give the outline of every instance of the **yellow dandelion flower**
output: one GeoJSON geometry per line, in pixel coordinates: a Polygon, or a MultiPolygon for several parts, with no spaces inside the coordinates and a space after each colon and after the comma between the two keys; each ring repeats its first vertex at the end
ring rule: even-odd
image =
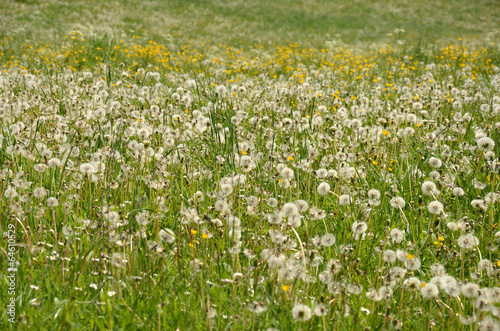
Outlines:
{"type": "Polygon", "coordinates": [[[199,232],[197,230],[191,229],[191,233],[194,235],[195,235],[199,232]]]}
{"type": "Polygon", "coordinates": [[[287,292],[290,288],[290,286],[288,285],[282,285],[282,287],[283,291],[287,292]]]}
{"type": "Polygon", "coordinates": [[[388,136],[389,135],[389,131],[385,130],[382,131],[382,132],[384,136],[388,136]]]}

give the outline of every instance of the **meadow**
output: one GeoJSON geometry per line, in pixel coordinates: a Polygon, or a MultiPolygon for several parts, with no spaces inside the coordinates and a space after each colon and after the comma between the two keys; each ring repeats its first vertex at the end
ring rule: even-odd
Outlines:
{"type": "Polygon", "coordinates": [[[495,1],[282,1],[93,1],[25,1],[0,1],[0,226],[1,230],[0,330],[500,330],[500,29],[500,8],[495,1]]]}

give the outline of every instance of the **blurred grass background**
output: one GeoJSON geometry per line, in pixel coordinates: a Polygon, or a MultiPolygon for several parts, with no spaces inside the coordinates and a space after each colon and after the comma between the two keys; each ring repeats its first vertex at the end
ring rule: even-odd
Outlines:
{"type": "Polygon", "coordinates": [[[200,45],[207,42],[242,48],[253,48],[256,44],[267,47],[296,43],[304,47],[321,47],[330,41],[351,45],[362,45],[385,42],[396,29],[405,29],[405,38],[424,44],[444,43],[463,37],[481,43],[500,32],[500,2],[496,0],[461,1],[457,0],[383,0],[379,1],[361,0],[350,1],[304,0],[252,0],[206,0],[186,1],[180,0],[156,1],[121,0],[115,1],[75,0],[67,1],[53,0],[37,1],[33,0],[17,1],[0,0],[0,37],[9,36],[29,42],[57,42],[72,29],[89,29],[97,33],[125,39],[134,38],[139,43],[151,40],[167,45],[200,45]]]}

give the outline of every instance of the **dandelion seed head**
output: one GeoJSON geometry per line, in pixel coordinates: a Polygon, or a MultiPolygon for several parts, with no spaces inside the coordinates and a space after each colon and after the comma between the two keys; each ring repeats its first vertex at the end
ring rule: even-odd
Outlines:
{"type": "Polygon", "coordinates": [[[293,202],[295,203],[297,207],[299,212],[304,212],[308,210],[309,209],[309,205],[308,205],[307,201],[300,199],[293,202]]]}
{"type": "Polygon", "coordinates": [[[475,236],[473,234],[469,233],[461,236],[458,238],[457,243],[459,247],[466,250],[471,249],[479,244],[479,239],[475,236]]]}
{"type": "Polygon", "coordinates": [[[351,204],[352,200],[351,196],[344,194],[339,197],[339,205],[343,206],[347,206],[347,205],[351,204]]]}
{"type": "Polygon", "coordinates": [[[431,181],[425,181],[422,185],[422,190],[423,194],[427,195],[432,196],[434,192],[435,192],[437,188],[435,183],[431,181]]]}
{"type": "Polygon", "coordinates": [[[299,321],[305,321],[309,320],[312,316],[312,314],[311,309],[306,305],[302,304],[298,304],[293,307],[292,312],[292,316],[294,320],[299,321]]]}
{"type": "Polygon", "coordinates": [[[368,198],[372,200],[379,200],[381,196],[380,191],[376,189],[370,189],[367,194],[368,198]]]}
{"type": "Polygon", "coordinates": [[[428,211],[432,214],[439,215],[443,213],[444,213],[444,206],[438,201],[433,201],[429,203],[428,207],[428,211]]]}
{"type": "Polygon", "coordinates": [[[96,171],[92,163],[84,163],[80,165],[80,172],[85,175],[95,173],[96,171]]]}
{"type": "Polygon", "coordinates": [[[336,240],[334,235],[330,233],[328,233],[324,235],[323,236],[321,239],[321,244],[326,247],[329,247],[336,243],[335,242],[336,240]]]}
{"type": "Polygon", "coordinates": [[[404,208],[406,204],[403,198],[401,197],[395,197],[390,200],[391,207],[392,206],[394,208],[404,208]]]}
{"type": "Polygon", "coordinates": [[[324,196],[328,194],[330,190],[330,185],[328,183],[324,182],[323,182],[318,185],[317,190],[318,194],[324,196]]]}
{"type": "Polygon", "coordinates": [[[439,159],[435,157],[431,157],[429,160],[429,165],[432,167],[437,169],[441,167],[442,165],[442,161],[439,159]]]}
{"type": "Polygon", "coordinates": [[[51,158],[47,163],[50,168],[57,168],[61,166],[61,162],[59,158],[51,158]]]}
{"type": "Polygon", "coordinates": [[[423,298],[427,299],[431,298],[435,298],[439,295],[439,291],[438,287],[434,284],[430,283],[426,283],[424,287],[421,287],[421,294],[423,298]]]}
{"type": "Polygon", "coordinates": [[[477,145],[479,149],[485,152],[492,151],[495,146],[495,143],[491,138],[487,137],[483,137],[477,140],[477,145]]]}
{"type": "Polygon", "coordinates": [[[58,206],[59,204],[58,200],[56,199],[58,198],[53,197],[49,197],[47,200],[47,206],[50,208],[54,208],[58,206]]]}

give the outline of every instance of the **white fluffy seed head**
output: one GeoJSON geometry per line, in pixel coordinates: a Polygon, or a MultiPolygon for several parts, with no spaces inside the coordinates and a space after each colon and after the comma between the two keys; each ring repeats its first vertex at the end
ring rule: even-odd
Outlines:
{"type": "Polygon", "coordinates": [[[51,158],[48,162],[48,166],[51,168],[56,168],[61,166],[61,162],[60,159],[56,158],[51,158]]]}
{"type": "Polygon", "coordinates": [[[439,159],[435,157],[432,157],[429,159],[429,163],[431,167],[436,168],[436,169],[441,167],[442,163],[443,162],[439,159]]]}
{"type": "Polygon", "coordinates": [[[343,205],[344,206],[348,205],[352,202],[352,198],[348,195],[346,194],[339,196],[339,205],[343,205]]]}
{"type": "Polygon", "coordinates": [[[281,170],[281,174],[280,174],[283,179],[285,179],[290,180],[294,178],[294,171],[291,169],[287,167],[286,167],[281,170]]]}
{"type": "Polygon", "coordinates": [[[84,163],[80,165],[80,171],[81,173],[86,175],[87,174],[91,174],[95,172],[95,169],[92,163],[84,163]]]}
{"type": "Polygon", "coordinates": [[[479,149],[486,152],[487,151],[491,151],[494,149],[495,145],[495,143],[491,138],[487,137],[483,137],[477,140],[477,145],[479,149]]]}
{"type": "Polygon", "coordinates": [[[323,182],[318,185],[317,190],[318,194],[324,196],[328,194],[330,190],[330,185],[328,183],[324,182],[323,182]]]}
{"type": "Polygon", "coordinates": [[[436,185],[434,182],[430,181],[425,181],[422,185],[422,190],[423,194],[431,196],[436,189],[436,185]]]}
{"type": "Polygon", "coordinates": [[[423,287],[421,287],[421,293],[423,298],[434,298],[438,296],[439,294],[439,289],[435,284],[431,283],[426,283],[428,284],[423,283],[423,287]]]}
{"type": "Polygon", "coordinates": [[[464,195],[465,193],[463,189],[459,187],[455,187],[454,189],[453,187],[452,193],[454,196],[459,197],[464,195]]]}
{"type": "Polygon", "coordinates": [[[442,204],[438,201],[431,201],[428,206],[428,210],[431,214],[438,215],[442,214],[444,212],[444,208],[442,204]]]}
{"type": "Polygon", "coordinates": [[[404,208],[406,203],[402,197],[395,197],[391,199],[390,203],[393,208],[404,208]]]}
{"type": "Polygon", "coordinates": [[[379,190],[375,189],[370,189],[367,194],[369,199],[374,200],[379,200],[381,195],[379,190]]]}
{"type": "Polygon", "coordinates": [[[312,314],[311,309],[307,306],[303,304],[297,304],[292,310],[292,317],[297,321],[305,321],[309,320],[312,316],[312,314]]]}

